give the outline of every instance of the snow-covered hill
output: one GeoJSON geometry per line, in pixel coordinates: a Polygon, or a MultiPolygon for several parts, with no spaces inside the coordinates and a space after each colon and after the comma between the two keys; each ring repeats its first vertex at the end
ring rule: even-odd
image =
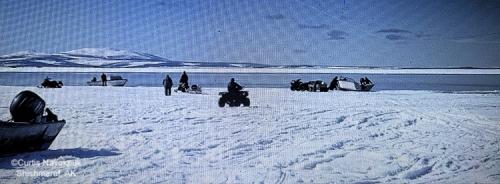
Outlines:
{"type": "Polygon", "coordinates": [[[0,66],[3,67],[85,67],[128,68],[155,67],[180,67],[184,66],[195,67],[265,67],[268,65],[249,63],[233,63],[211,62],[196,62],[174,61],[150,54],[130,51],[104,48],[84,48],[80,49],[53,54],[41,53],[28,51],[16,52],[16,53],[0,56],[0,66]]]}

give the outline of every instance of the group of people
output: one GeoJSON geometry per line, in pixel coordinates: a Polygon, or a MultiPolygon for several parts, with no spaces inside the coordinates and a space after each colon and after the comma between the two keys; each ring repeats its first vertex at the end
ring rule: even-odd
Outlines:
{"type": "MultiPolygon", "coordinates": [[[[179,86],[178,90],[184,92],[189,88],[189,78],[186,72],[187,71],[183,71],[179,81],[179,86]]],[[[165,96],[171,96],[171,89],[173,86],[173,82],[170,76],[168,75],[167,74],[164,80],[163,79],[163,84],[164,88],[165,96]]],[[[240,91],[242,88],[242,86],[237,83],[236,83],[234,78],[231,78],[231,79],[228,85],[228,92],[230,92],[231,93],[240,91]]]]}
{"type": "MultiPolygon", "coordinates": [[[[179,81],[179,86],[178,90],[182,91],[183,92],[187,92],[185,91],[189,88],[189,84],[188,82],[189,78],[186,72],[184,70],[179,81]]],[[[163,79],[163,83],[165,94],[165,96],[170,96],[171,94],[171,89],[173,85],[173,82],[170,76],[168,75],[167,74],[164,80],[163,79]]]]}

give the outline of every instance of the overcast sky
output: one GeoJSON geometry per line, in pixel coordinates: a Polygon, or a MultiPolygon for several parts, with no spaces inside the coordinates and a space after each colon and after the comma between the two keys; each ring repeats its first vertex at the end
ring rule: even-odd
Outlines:
{"type": "Polygon", "coordinates": [[[328,1],[320,0],[276,0],[181,0],[175,1],[145,0],[141,1],[127,0],[118,1],[102,0],[21,0],[0,0],[0,55],[26,50],[52,53],[90,47],[120,49],[150,53],[173,60],[216,62],[250,62],[277,65],[285,64],[290,65],[367,66],[436,67],[453,66],[500,67],[500,1],[490,0],[335,0],[328,1]]]}

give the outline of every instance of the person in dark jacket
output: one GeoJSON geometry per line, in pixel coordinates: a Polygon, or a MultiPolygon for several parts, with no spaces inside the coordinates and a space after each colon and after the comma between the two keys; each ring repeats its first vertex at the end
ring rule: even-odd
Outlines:
{"type": "Polygon", "coordinates": [[[101,76],[102,86],[107,86],[107,77],[103,72],[101,76]]]}
{"type": "Polygon", "coordinates": [[[182,76],[181,74],[180,81],[178,81],[182,84],[183,83],[186,85],[184,86],[189,86],[188,81],[188,76],[186,72],[187,71],[183,71],[182,76]]]}
{"type": "Polygon", "coordinates": [[[173,85],[172,79],[168,76],[170,75],[166,75],[166,77],[163,81],[163,83],[165,91],[165,96],[170,96],[171,94],[171,89],[173,85]]]}
{"type": "Polygon", "coordinates": [[[231,93],[235,93],[239,92],[242,88],[242,86],[241,86],[237,83],[236,83],[234,78],[231,78],[231,80],[229,84],[228,85],[228,92],[231,93]]]}
{"type": "Polygon", "coordinates": [[[335,90],[337,88],[338,82],[338,78],[336,75],[333,80],[331,82],[329,88],[329,90],[335,90]]]}

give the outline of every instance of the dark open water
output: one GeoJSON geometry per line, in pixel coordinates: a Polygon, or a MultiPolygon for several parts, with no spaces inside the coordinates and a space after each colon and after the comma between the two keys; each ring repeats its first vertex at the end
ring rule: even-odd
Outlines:
{"type": "MultiPolygon", "coordinates": [[[[383,74],[342,74],[342,76],[350,77],[358,81],[360,77],[366,76],[372,80],[375,84],[374,90],[426,90],[449,91],[471,91],[500,90],[500,75],[447,75],[383,74]]],[[[203,87],[225,87],[232,76],[242,85],[247,87],[280,88],[289,88],[291,80],[300,78],[302,81],[315,80],[323,80],[328,84],[336,74],[270,74],[266,73],[254,74],[222,73],[188,73],[190,84],[197,84],[203,87]]],[[[101,73],[34,73],[13,72],[9,73],[0,73],[0,85],[9,86],[38,86],[46,76],[56,80],[62,80],[65,85],[72,86],[85,86],[87,82],[94,76],[100,78],[101,73]]],[[[107,73],[108,75],[120,75],[128,80],[127,86],[161,86],[162,81],[166,74],[170,75],[176,85],[181,73],[107,73]]]]}

